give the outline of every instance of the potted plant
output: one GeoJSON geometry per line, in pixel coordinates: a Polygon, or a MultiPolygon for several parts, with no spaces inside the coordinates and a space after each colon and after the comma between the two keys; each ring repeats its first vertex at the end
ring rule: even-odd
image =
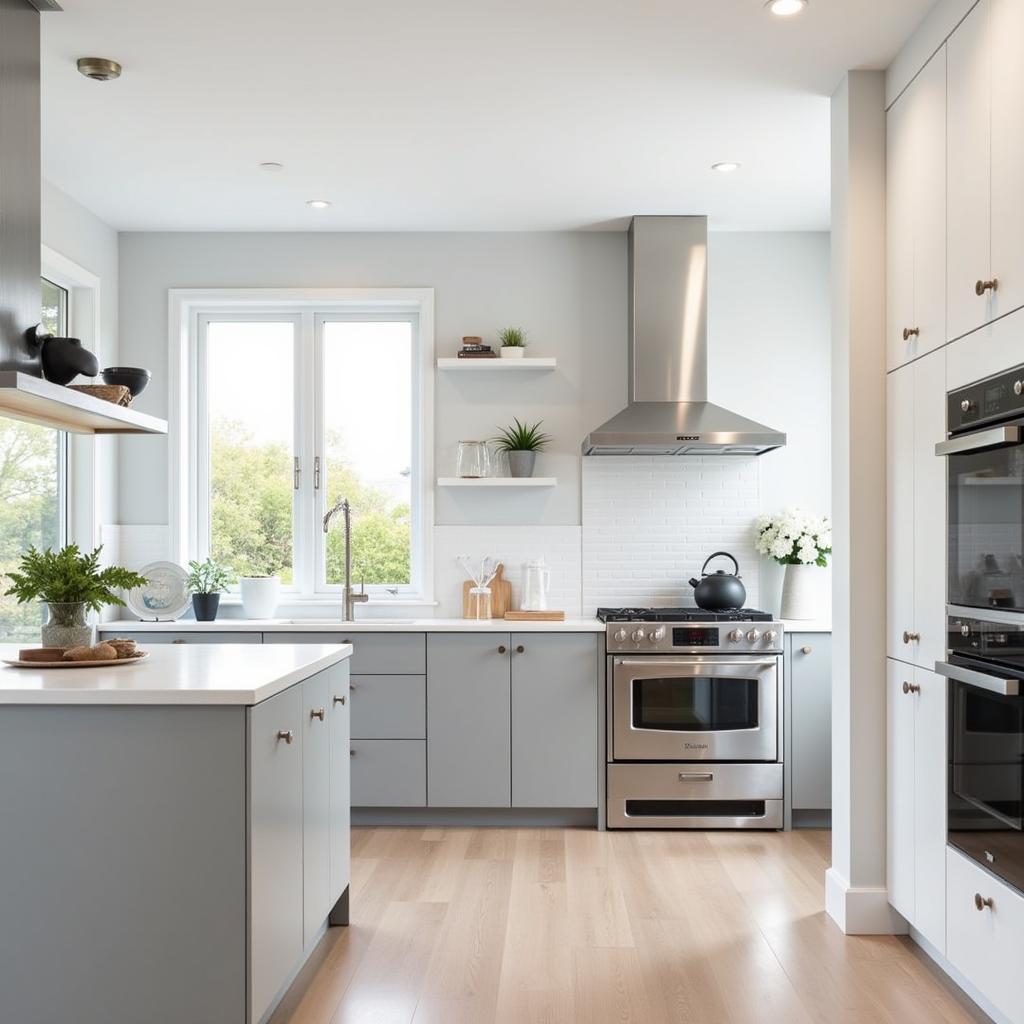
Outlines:
{"type": "Polygon", "coordinates": [[[215,621],[219,607],[220,594],[229,587],[229,571],[210,557],[202,561],[190,561],[186,585],[191,593],[194,613],[197,621],[215,621]]]}
{"type": "Polygon", "coordinates": [[[148,582],[145,577],[123,568],[114,566],[101,568],[99,564],[100,546],[89,554],[82,554],[76,544],[70,544],[56,552],[51,549],[40,552],[33,546],[22,556],[18,570],[9,573],[11,585],[4,596],[14,596],[20,604],[38,600],[44,604],[48,615],[41,636],[43,646],[63,648],[91,644],[92,628],[88,621],[88,611],[98,612],[105,605],[124,606],[124,601],[113,591],[134,589],[148,582]]]}
{"type": "Polygon", "coordinates": [[[781,612],[782,619],[808,620],[819,617],[821,612],[821,597],[818,585],[817,569],[828,567],[828,557],[832,552],[832,528],[828,517],[813,516],[797,508],[791,508],[779,515],[760,517],[756,522],[757,537],[755,545],[757,551],[772,558],[785,567],[781,612]]]}
{"type": "Polygon", "coordinates": [[[280,584],[280,577],[269,570],[265,575],[257,573],[239,576],[240,595],[245,616],[250,619],[271,619],[275,614],[279,600],[280,584]]]}
{"type": "Polygon", "coordinates": [[[502,358],[523,358],[527,344],[525,331],[521,328],[511,327],[500,331],[498,337],[500,348],[500,354],[502,358]]]}
{"type": "Polygon", "coordinates": [[[494,440],[498,450],[507,454],[511,476],[517,478],[527,478],[533,475],[537,453],[547,447],[551,440],[550,436],[540,431],[542,420],[532,425],[523,424],[516,418],[513,425],[500,431],[494,440]]]}

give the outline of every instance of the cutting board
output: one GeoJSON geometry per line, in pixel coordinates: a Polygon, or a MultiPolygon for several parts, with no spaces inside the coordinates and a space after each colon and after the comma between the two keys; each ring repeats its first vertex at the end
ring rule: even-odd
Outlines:
{"type": "MultiPolygon", "coordinates": [[[[495,577],[489,584],[492,594],[492,618],[503,618],[511,605],[511,583],[504,579],[504,563],[499,563],[495,577]]],[[[474,585],[471,581],[466,581],[463,585],[463,618],[471,618],[470,611],[470,591],[474,585]]]]}
{"type": "Polygon", "coordinates": [[[565,612],[557,610],[546,610],[542,611],[530,610],[510,610],[505,613],[504,618],[509,621],[565,621],[565,612]]]}

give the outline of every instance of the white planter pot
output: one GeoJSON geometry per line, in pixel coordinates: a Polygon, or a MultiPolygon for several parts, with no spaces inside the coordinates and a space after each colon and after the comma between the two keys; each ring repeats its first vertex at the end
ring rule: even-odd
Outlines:
{"type": "Polygon", "coordinates": [[[241,598],[245,617],[249,619],[273,619],[278,604],[280,589],[280,580],[278,576],[268,577],[241,577],[239,581],[241,598]]]}
{"type": "Polygon", "coordinates": [[[822,583],[826,575],[825,570],[815,565],[801,565],[787,564],[785,568],[781,605],[781,618],[785,620],[810,620],[822,618],[824,614],[822,598],[822,583]]]}
{"type": "Polygon", "coordinates": [[[524,357],[525,351],[525,347],[502,346],[500,349],[500,354],[501,358],[505,358],[520,359],[524,357]]]}

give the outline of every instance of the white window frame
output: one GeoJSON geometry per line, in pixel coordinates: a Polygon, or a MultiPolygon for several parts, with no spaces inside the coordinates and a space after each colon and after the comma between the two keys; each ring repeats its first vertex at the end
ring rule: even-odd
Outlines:
{"type": "Polygon", "coordinates": [[[367,588],[374,603],[433,605],[433,564],[434,474],[433,459],[434,289],[372,288],[368,289],[173,289],[169,291],[169,355],[168,478],[170,551],[172,559],[182,562],[204,556],[208,550],[208,515],[199,513],[209,491],[200,457],[206,428],[199,420],[205,397],[200,369],[205,325],[212,320],[294,319],[297,324],[295,377],[296,385],[295,433],[301,485],[294,495],[294,567],[296,581],[303,585],[288,592],[287,603],[339,603],[341,586],[321,584],[323,553],[314,528],[323,516],[326,488],[313,489],[313,461],[323,433],[322,406],[316,393],[314,368],[322,350],[318,321],[356,317],[415,318],[416,397],[413,412],[413,585],[401,587],[395,596],[382,586],[367,588]]]}

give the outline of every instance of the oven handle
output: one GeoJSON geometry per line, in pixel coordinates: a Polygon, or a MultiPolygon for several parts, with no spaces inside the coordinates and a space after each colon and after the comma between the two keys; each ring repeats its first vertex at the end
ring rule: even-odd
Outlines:
{"type": "Polygon", "coordinates": [[[684,666],[707,666],[710,670],[719,667],[776,667],[778,660],[777,656],[766,658],[753,658],[748,660],[724,661],[716,658],[699,660],[691,657],[682,656],[675,661],[656,660],[652,658],[614,658],[614,665],[633,668],[640,667],[655,670],[663,666],[677,669],[684,666]]]}
{"type": "Polygon", "coordinates": [[[1016,679],[1001,679],[985,673],[972,670],[945,662],[937,661],[935,665],[935,671],[946,678],[959,682],[978,687],[997,694],[1008,696],[1020,696],[1020,681],[1016,679]]]}
{"type": "Polygon", "coordinates": [[[1004,426],[979,431],[937,443],[935,447],[936,456],[945,456],[998,448],[1022,443],[1022,431],[1020,426],[1004,426]]]}

